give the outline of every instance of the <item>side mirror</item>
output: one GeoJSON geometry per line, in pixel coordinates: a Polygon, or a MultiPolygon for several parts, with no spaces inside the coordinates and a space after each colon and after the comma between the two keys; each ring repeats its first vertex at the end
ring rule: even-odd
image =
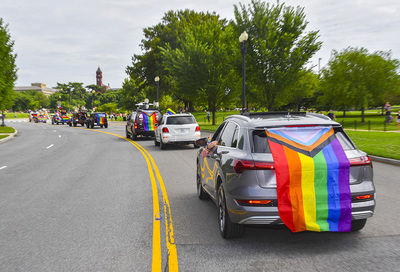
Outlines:
{"type": "Polygon", "coordinates": [[[196,145],[201,146],[206,146],[208,141],[208,138],[202,138],[197,140],[196,141],[196,145]]]}

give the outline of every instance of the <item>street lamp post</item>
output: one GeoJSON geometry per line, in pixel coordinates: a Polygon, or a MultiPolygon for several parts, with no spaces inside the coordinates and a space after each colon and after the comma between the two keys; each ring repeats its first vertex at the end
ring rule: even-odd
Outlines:
{"type": "Polygon", "coordinates": [[[245,30],[240,36],[239,39],[239,41],[241,45],[242,63],[242,112],[245,112],[245,56],[247,52],[246,43],[246,42],[248,38],[248,35],[245,30]]]}
{"type": "Polygon", "coordinates": [[[95,106],[95,92],[93,89],[92,94],[92,107],[94,110],[95,106]]]}
{"type": "Polygon", "coordinates": [[[159,108],[159,95],[158,91],[159,87],[159,83],[160,79],[159,76],[156,76],[155,79],[154,78],[157,88],[157,108],[159,108]]]}

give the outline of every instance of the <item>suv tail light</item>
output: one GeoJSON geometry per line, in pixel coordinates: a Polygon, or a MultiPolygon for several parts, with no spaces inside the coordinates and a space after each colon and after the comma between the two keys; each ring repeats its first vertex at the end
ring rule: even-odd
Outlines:
{"type": "Polygon", "coordinates": [[[240,174],[244,172],[246,170],[274,170],[274,164],[270,162],[257,161],[245,160],[235,160],[234,163],[234,168],[236,173],[240,174]]]}
{"type": "Polygon", "coordinates": [[[162,130],[163,133],[169,133],[169,131],[167,127],[163,127],[162,130]]]}
{"type": "Polygon", "coordinates": [[[134,128],[137,129],[138,129],[137,121],[135,121],[134,124],[134,128]]]}
{"type": "Polygon", "coordinates": [[[200,131],[200,127],[198,126],[196,126],[195,131],[200,131]]]}
{"type": "Polygon", "coordinates": [[[364,156],[362,157],[361,157],[349,159],[350,165],[351,166],[360,166],[371,165],[372,168],[372,162],[369,156],[364,156]]]}

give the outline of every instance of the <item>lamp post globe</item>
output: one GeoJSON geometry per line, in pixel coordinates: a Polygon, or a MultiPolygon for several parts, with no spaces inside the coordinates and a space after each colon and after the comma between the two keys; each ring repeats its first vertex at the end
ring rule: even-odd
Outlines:
{"type": "Polygon", "coordinates": [[[247,38],[248,40],[248,35],[246,31],[243,31],[239,37],[239,41],[241,45],[242,64],[242,112],[245,112],[245,70],[245,56],[247,52],[246,46],[247,38]]]}
{"type": "Polygon", "coordinates": [[[159,87],[159,83],[160,79],[159,76],[156,76],[154,80],[155,80],[156,85],[157,89],[157,109],[159,106],[159,96],[158,92],[159,93],[158,91],[159,87]]]}

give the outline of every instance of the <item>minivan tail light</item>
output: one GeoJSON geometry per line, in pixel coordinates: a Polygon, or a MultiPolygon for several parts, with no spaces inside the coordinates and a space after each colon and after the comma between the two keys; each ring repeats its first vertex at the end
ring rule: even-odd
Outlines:
{"type": "Polygon", "coordinates": [[[246,170],[274,170],[274,164],[269,162],[258,161],[246,160],[235,160],[234,163],[234,168],[236,173],[240,174],[244,172],[246,170]]]}
{"type": "Polygon", "coordinates": [[[163,127],[162,130],[163,133],[169,133],[169,131],[167,127],[163,127]]]}
{"type": "Polygon", "coordinates": [[[371,165],[372,168],[372,162],[369,156],[363,156],[361,157],[349,159],[350,165],[351,166],[360,166],[371,165]]]}
{"type": "Polygon", "coordinates": [[[197,125],[195,131],[200,131],[200,127],[198,126],[197,125]]]}

